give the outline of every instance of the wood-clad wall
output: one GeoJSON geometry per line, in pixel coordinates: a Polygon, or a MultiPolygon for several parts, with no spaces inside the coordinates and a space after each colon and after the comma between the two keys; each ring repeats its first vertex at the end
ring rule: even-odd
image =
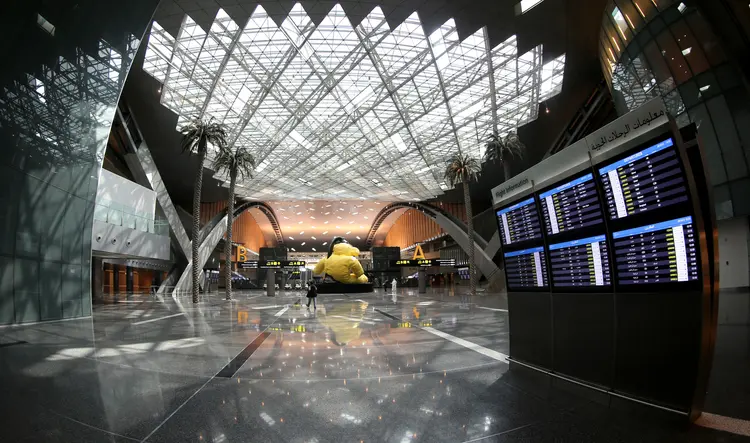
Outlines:
{"type": "MultiPolygon", "coordinates": [[[[414,244],[422,242],[430,238],[443,234],[444,232],[435,221],[418,210],[414,209],[410,209],[405,212],[398,218],[389,231],[385,240],[384,246],[388,246],[405,248],[414,244]]],[[[451,214],[463,221],[466,221],[464,206],[459,204],[445,203],[434,203],[433,205],[438,207],[451,214]]]]}
{"type": "MultiPolygon", "coordinates": [[[[260,227],[253,216],[248,211],[244,211],[240,216],[235,219],[233,226],[233,242],[241,244],[253,251],[258,252],[261,247],[270,246],[274,246],[273,244],[267,245],[263,234],[260,227]]],[[[218,213],[226,208],[227,204],[225,200],[220,202],[201,203],[201,225],[205,224],[218,213]]]]}

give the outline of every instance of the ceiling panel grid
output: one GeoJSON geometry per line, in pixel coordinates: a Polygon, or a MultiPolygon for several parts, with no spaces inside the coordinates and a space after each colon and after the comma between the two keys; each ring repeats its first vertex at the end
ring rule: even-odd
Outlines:
{"type": "Polygon", "coordinates": [[[229,126],[231,145],[247,147],[255,155],[258,166],[253,176],[245,179],[238,190],[244,197],[262,200],[313,198],[324,199],[426,200],[441,194],[449,187],[441,180],[445,160],[457,151],[480,157],[484,140],[495,129],[502,135],[537,118],[539,103],[560,92],[565,68],[565,55],[543,64],[541,45],[519,56],[515,36],[490,49],[484,27],[460,41],[454,20],[450,19],[427,36],[416,12],[391,29],[381,8],[375,6],[355,27],[338,3],[316,24],[298,2],[279,25],[260,5],[254,10],[243,29],[221,8],[207,33],[187,14],[175,38],[156,22],[152,26],[143,66],[145,71],[161,82],[161,104],[178,114],[178,126],[196,116],[220,120],[229,126]]]}

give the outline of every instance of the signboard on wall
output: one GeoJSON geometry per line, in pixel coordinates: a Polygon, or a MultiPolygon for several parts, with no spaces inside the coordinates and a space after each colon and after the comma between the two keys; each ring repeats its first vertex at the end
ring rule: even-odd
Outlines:
{"type": "Polygon", "coordinates": [[[406,259],[399,260],[394,260],[389,264],[393,267],[430,267],[435,266],[454,267],[456,263],[454,259],[416,259],[412,260],[406,259]]]}
{"type": "Polygon", "coordinates": [[[306,261],[274,260],[262,260],[258,261],[248,261],[238,264],[241,269],[297,269],[306,265],[306,261]]]}

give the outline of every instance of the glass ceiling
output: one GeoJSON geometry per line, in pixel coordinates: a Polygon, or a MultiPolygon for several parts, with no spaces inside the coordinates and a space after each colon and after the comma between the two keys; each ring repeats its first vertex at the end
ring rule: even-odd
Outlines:
{"type": "Polygon", "coordinates": [[[160,102],[179,115],[178,128],[194,115],[212,116],[229,125],[231,146],[245,146],[254,153],[258,165],[253,176],[241,183],[237,193],[247,198],[263,200],[363,198],[388,201],[429,199],[449,189],[442,177],[445,160],[457,151],[480,157],[486,136],[496,128],[501,135],[537,118],[538,104],[561,91],[566,55],[543,64],[541,45],[519,56],[515,35],[493,48],[489,48],[484,27],[460,42],[453,18],[427,37],[416,13],[391,30],[379,6],[354,28],[339,4],[316,27],[298,3],[279,27],[259,5],[243,30],[221,9],[208,33],[186,15],[176,39],[154,21],[144,61],[144,70],[163,83],[160,102]]]}

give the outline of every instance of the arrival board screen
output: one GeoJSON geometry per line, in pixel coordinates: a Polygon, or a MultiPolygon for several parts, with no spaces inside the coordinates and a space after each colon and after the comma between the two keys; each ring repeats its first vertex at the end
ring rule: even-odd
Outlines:
{"type": "Polygon", "coordinates": [[[506,270],[506,275],[509,289],[519,289],[542,288],[548,286],[548,279],[543,247],[536,247],[504,254],[506,270]]]}
{"type": "Polygon", "coordinates": [[[604,235],[555,244],[549,245],[551,273],[553,286],[560,287],[578,287],[611,286],[611,278],[606,239],[604,235]]]}
{"type": "Polygon", "coordinates": [[[687,201],[688,195],[685,181],[680,166],[680,161],[672,139],[668,139],[659,143],[599,169],[599,173],[603,182],[609,215],[611,219],[621,219],[631,215],[641,213],[687,201]]]}
{"type": "Polygon", "coordinates": [[[596,189],[596,185],[593,179],[593,174],[587,174],[579,178],[556,187],[539,195],[547,234],[552,235],[573,230],[592,226],[603,223],[603,216],[596,189]]]}
{"type": "Polygon", "coordinates": [[[699,277],[696,234],[691,216],[613,233],[617,282],[622,285],[681,282],[697,281],[699,277]]]}
{"type": "Polygon", "coordinates": [[[501,238],[504,245],[509,245],[532,239],[540,239],[542,235],[540,222],[533,197],[500,210],[496,212],[501,238]]]}

